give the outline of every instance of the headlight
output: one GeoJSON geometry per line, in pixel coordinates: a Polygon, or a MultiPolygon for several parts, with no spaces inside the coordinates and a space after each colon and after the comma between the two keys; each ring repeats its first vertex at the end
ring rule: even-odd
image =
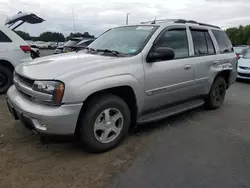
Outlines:
{"type": "Polygon", "coordinates": [[[62,82],[56,81],[35,81],[33,85],[33,90],[41,93],[41,94],[33,97],[33,100],[36,102],[42,103],[50,105],[61,105],[62,100],[64,92],[64,85],[62,82]]]}

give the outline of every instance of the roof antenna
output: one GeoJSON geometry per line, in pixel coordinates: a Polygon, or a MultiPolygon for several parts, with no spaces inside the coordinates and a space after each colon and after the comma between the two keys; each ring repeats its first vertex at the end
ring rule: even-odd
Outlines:
{"type": "Polygon", "coordinates": [[[150,23],[152,24],[156,24],[156,16],[154,20],[153,21],[153,22],[150,23]]]}

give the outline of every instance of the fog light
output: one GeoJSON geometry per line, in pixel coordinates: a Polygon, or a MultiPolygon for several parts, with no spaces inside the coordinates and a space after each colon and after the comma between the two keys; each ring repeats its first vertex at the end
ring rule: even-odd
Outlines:
{"type": "Polygon", "coordinates": [[[34,119],[32,119],[33,125],[34,125],[36,129],[43,131],[46,131],[47,130],[47,126],[43,124],[40,124],[38,120],[34,119]]]}

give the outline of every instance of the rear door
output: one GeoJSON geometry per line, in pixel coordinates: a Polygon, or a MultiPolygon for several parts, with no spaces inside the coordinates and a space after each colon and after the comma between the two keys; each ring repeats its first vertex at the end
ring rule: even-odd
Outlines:
{"type": "Polygon", "coordinates": [[[196,95],[201,95],[207,94],[207,93],[209,89],[209,82],[210,76],[212,71],[214,71],[213,66],[215,66],[215,64],[219,63],[216,59],[216,52],[215,47],[212,41],[211,34],[208,29],[203,28],[191,27],[190,28],[190,32],[192,37],[193,45],[193,52],[192,57],[193,55],[192,61],[195,62],[195,87],[196,95]]]}

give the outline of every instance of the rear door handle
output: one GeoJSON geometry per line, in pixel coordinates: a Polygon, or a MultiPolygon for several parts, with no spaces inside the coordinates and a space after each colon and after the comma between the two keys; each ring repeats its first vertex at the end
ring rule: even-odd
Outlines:
{"type": "Polygon", "coordinates": [[[192,68],[192,65],[185,65],[184,68],[186,70],[188,70],[192,68]]]}

